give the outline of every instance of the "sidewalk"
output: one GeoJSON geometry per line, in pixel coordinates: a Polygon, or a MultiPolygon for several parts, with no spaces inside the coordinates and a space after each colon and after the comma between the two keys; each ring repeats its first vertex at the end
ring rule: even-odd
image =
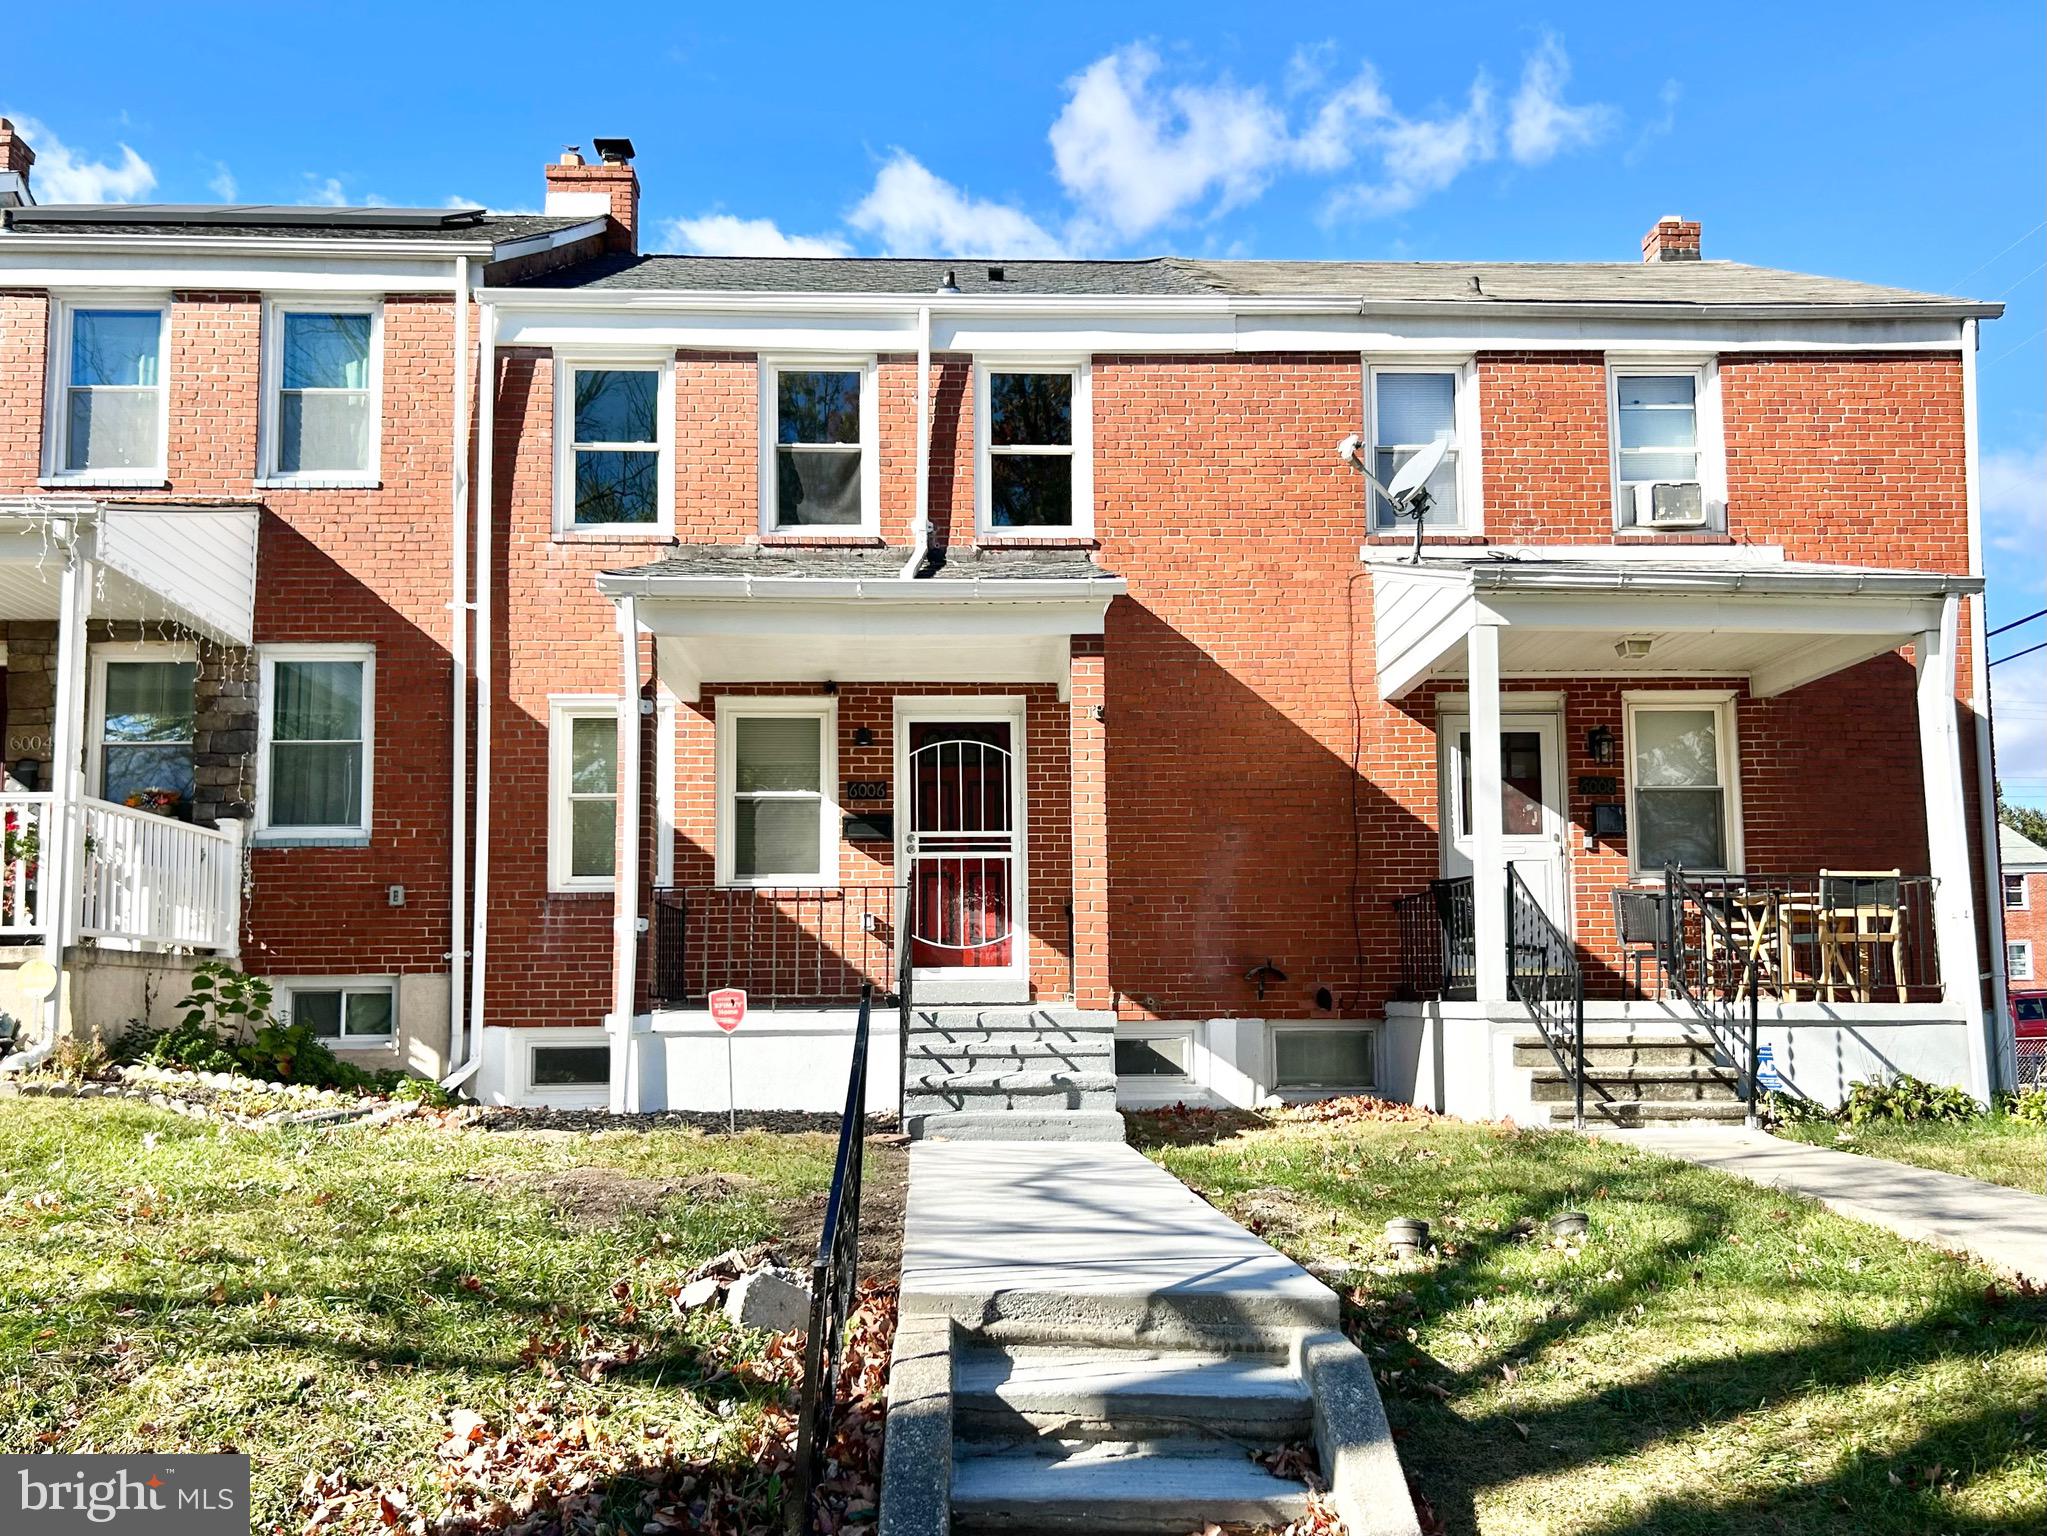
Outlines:
{"type": "Polygon", "coordinates": [[[1600,1137],[1619,1140],[1769,1186],[1813,1197],[1842,1216],[1884,1228],[1908,1239],[1967,1254],[2000,1271],[2047,1284],[2047,1196],[2027,1193],[1957,1175],[1789,1141],[1743,1127],[1599,1130],[1600,1137]]]}

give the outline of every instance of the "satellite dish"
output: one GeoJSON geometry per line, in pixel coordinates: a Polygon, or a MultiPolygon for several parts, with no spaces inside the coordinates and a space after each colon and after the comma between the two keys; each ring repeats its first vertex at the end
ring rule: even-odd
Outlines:
{"type": "Polygon", "coordinates": [[[1386,489],[1387,498],[1403,511],[1408,499],[1429,481],[1441,464],[1447,451],[1448,443],[1446,439],[1439,437],[1419,450],[1402,465],[1386,489]]]}

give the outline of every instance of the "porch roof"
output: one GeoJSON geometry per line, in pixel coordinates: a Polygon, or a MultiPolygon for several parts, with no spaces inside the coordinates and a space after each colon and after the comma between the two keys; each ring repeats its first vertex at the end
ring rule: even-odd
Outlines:
{"type": "Polygon", "coordinates": [[[245,503],[166,504],[52,495],[0,497],[0,619],[58,620],[65,543],[71,543],[98,567],[87,597],[90,618],[146,624],[174,623],[226,644],[252,645],[259,507],[245,503]]]}
{"type": "Polygon", "coordinates": [[[1066,685],[1071,636],[1101,634],[1108,602],[1128,589],[1121,578],[1097,568],[1085,551],[1069,549],[932,550],[915,579],[900,577],[908,551],[888,547],[697,545],[650,564],[598,575],[597,586],[608,597],[633,599],[638,626],[654,635],[661,673],[680,697],[695,699],[703,683],[798,682],[1039,682],[1066,685]]]}
{"type": "Polygon", "coordinates": [[[1757,697],[1781,693],[1897,648],[1937,625],[1946,595],[1981,593],[1982,577],[1784,560],[1779,549],[1755,549],[1682,558],[1669,551],[1626,550],[1608,554],[1494,550],[1407,562],[1369,549],[1365,558],[1373,579],[1376,651],[1381,696],[1396,699],[1428,680],[1465,676],[1465,639],[1477,624],[1499,627],[1502,677],[1745,677],[1757,697]]]}

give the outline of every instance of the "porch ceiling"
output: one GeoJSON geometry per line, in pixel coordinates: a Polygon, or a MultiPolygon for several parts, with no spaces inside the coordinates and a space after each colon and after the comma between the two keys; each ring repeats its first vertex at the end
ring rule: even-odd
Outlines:
{"type": "Polygon", "coordinates": [[[148,624],[175,624],[229,644],[251,645],[259,511],[253,507],[193,507],[102,503],[72,498],[0,497],[0,619],[55,621],[59,616],[59,584],[65,564],[64,538],[75,538],[80,553],[96,563],[87,612],[92,619],[148,624]]]}
{"type": "Polygon", "coordinates": [[[1465,677],[1468,632],[1481,623],[1499,628],[1502,677],[1742,677],[1758,697],[1781,693],[1902,646],[1937,624],[1947,592],[1980,593],[1981,578],[1746,558],[1673,561],[1493,557],[1483,560],[1433,560],[1417,565],[1372,559],[1376,647],[1381,697],[1398,698],[1428,680],[1465,677]],[[1621,655],[1624,640],[1648,641],[1646,655],[1621,655]]]}
{"type": "Polygon", "coordinates": [[[887,549],[763,549],[753,546],[709,546],[694,549],[653,565],[601,575],[597,585],[608,597],[632,597],[639,627],[654,635],[661,675],[681,698],[695,699],[705,683],[826,682],[1051,683],[1066,686],[1072,635],[1102,634],[1108,603],[1126,589],[1122,580],[1096,568],[1084,553],[1067,550],[933,553],[919,578],[904,580],[898,575],[907,551],[887,549]]]}

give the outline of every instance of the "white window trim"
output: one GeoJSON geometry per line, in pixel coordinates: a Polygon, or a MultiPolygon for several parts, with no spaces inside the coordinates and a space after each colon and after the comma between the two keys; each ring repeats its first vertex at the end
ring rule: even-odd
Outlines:
{"type": "Polygon", "coordinates": [[[974,492],[977,541],[1020,542],[1093,538],[1095,530],[1091,361],[1085,357],[1073,359],[989,356],[975,358],[973,382],[974,462],[974,492]],[[992,452],[989,379],[993,373],[1066,374],[1073,379],[1071,422],[1072,501],[1073,517],[1070,525],[1017,528],[998,526],[992,522],[992,452]]]}
{"type": "MultiPolygon", "coordinates": [[[[1183,1087],[1197,1084],[1197,1028],[1193,1023],[1181,1024],[1147,1022],[1136,1024],[1117,1024],[1112,1043],[1112,1067],[1114,1046],[1125,1041],[1147,1041],[1172,1040],[1182,1042],[1187,1066],[1180,1072],[1168,1074],[1133,1074],[1126,1080],[1132,1090],[1140,1093],[1151,1087],[1183,1087]]],[[[1119,1086],[1126,1081],[1118,1072],[1119,1086]]]]}
{"type": "Polygon", "coordinates": [[[162,291],[110,292],[51,296],[49,308],[49,354],[46,375],[42,470],[38,483],[45,486],[159,487],[167,483],[172,309],[171,294],[162,291]],[[70,380],[73,317],[78,310],[146,310],[160,313],[158,368],[158,459],[154,465],[120,470],[67,470],[69,416],[67,396],[70,380]]]}
{"type": "Polygon", "coordinates": [[[2007,940],[2007,980],[2030,981],[2034,979],[2034,958],[2032,940],[2007,940]],[[2012,964],[2015,953],[2023,957],[2022,964],[2012,964]]]}
{"type": "Polygon", "coordinates": [[[548,808],[548,845],[549,891],[554,893],[603,892],[615,889],[616,875],[578,876],[571,873],[572,856],[571,737],[570,722],[576,719],[601,718],[611,721],[615,731],[620,713],[616,695],[566,695],[550,697],[548,808]]]}
{"type": "Polygon", "coordinates": [[[837,701],[834,695],[779,697],[719,697],[715,703],[715,883],[722,887],[771,889],[789,887],[836,889],[840,886],[840,812],[837,795],[838,731],[837,701]],[[822,761],[820,765],[820,860],[824,867],[815,872],[784,872],[772,876],[738,877],[735,872],[736,723],[743,718],[762,717],[815,717],[821,720],[822,761]]]}
{"type": "MultiPolygon", "coordinates": [[[[107,667],[110,662],[198,663],[196,645],[179,641],[98,642],[91,646],[86,733],[85,793],[97,799],[103,796],[103,761],[107,667]]],[[[196,756],[196,698],[194,751],[196,756]]]]}
{"type": "Polygon", "coordinates": [[[273,996],[284,1005],[281,1011],[295,1020],[293,1000],[299,991],[389,992],[391,1031],[381,1035],[344,1035],[318,1037],[331,1049],[389,1049],[397,1043],[402,1032],[399,1010],[400,992],[398,978],[392,975],[305,976],[273,979],[273,996]]]}
{"type": "Polygon", "coordinates": [[[2004,884],[2003,906],[2006,911],[2030,911],[2030,873],[2004,871],[2002,877],[2004,884]],[[2015,880],[2019,898],[2015,903],[2010,899],[2009,892],[2015,880]]]}
{"type": "Polygon", "coordinates": [[[1718,766],[1723,792],[1723,841],[1728,857],[1725,869],[1706,873],[1740,873],[1745,870],[1744,823],[1742,804],[1736,691],[1728,689],[1702,689],[1694,690],[1629,690],[1622,692],[1623,728],[1621,747],[1628,832],[1628,858],[1631,878],[1661,880],[1663,868],[1645,869],[1639,864],[1639,831],[1634,764],[1634,721],[1637,713],[1658,710],[1713,710],[1719,717],[1716,731],[1718,766]]]}
{"type": "Polygon", "coordinates": [[[610,1047],[613,1043],[608,1033],[598,1027],[535,1029],[518,1040],[518,1079],[513,1102],[520,1104],[546,1104],[558,1107],[601,1106],[609,1101],[609,1080],[603,1083],[539,1085],[535,1080],[535,1050],[550,1048],[591,1048],[610,1047]]]}
{"type": "Polygon", "coordinates": [[[267,298],[263,307],[256,488],[317,489],[378,488],[381,484],[381,443],[383,424],[383,302],[379,299],[313,297],[267,298]],[[304,314],[369,314],[371,322],[367,391],[369,410],[368,461],[362,469],[284,473],[277,468],[279,407],[283,373],[283,337],[287,315],[304,314]]]}
{"type": "Polygon", "coordinates": [[[260,665],[256,815],[253,841],[283,845],[362,844],[368,841],[374,821],[373,790],[375,757],[375,648],[370,644],[278,644],[259,647],[260,665]],[[362,712],[361,822],[352,826],[277,826],[272,824],[270,799],[275,665],[281,661],[360,661],[363,666],[362,712]]]}
{"type": "Polygon", "coordinates": [[[1268,1025],[1266,1046],[1267,1056],[1265,1079],[1270,1092],[1281,1095],[1292,1094],[1307,1096],[1357,1090],[1370,1091],[1378,1087],[1376,1079],[1381,1062],[1381,1032],[1377,1026],[1353,1020],[1325,1020],[1273,1021],[1268,1025]],[[1369,1048],[1372,1066],[1372,1081],[1356,1083],[1335,1083],[1304,1085],[1281,1085],[1278,1080],[1278,1040],[1281,1035],[1307,1033],[1356,1033],[1371,1037],[1369,1048]]]}
{"type": "MultiPolygon", "coordinates": [[[[1455,377],[1453,413],[1456,425],[1456,470],[1460,515],[1455,524],[1433,522],[1426,524],[1424,537],[1468,537],[1483,534],[1485,527],[1482,460],[1481,421],[1477,361],[1472,353],[1402,356],[1397,361],[1367,362],[1364,372],[1364,411],[1367,464],[1375,467],[1378,448],[1376,398],[1377,380],[1381,375],[1452,372],[1455,377]]],[[[1412,535],[1412,525],[1404,519],[1380,523],[1376,495],[1368,482],[1365,486],[1367,532],[1373,536],[1412,535]]]]}
{"type": "Polygon", "coordinates": [[[1724,533],[1727,529],[1727,481],[1724,422],[1717,356],[1667,355],[1609,355],[1607,363],[1609,470],[1614,530],[1636,536],[1679,535],[1689,532],[1724,533]],[[1669,376],[1684,374],[1695,379],[1695,436],[1704,520],[1697,528],[1660,530],[1633,523],[1621,476],[1618,388],[1620,379],[1631,376],[1669,376]]]}
{"type": "Polygon", "coordinates": [[[820,355],[796,356],[762,354],[758,364],[758,463],[759,531],[764,535],[835,537],[880,537],[880,479],[878,369],[875,356],[820,355]],[[784,371],[858,372],[861,376],[860,427],[861,472],[860,477],[861,519],[857,525],[781,525],[778,521],[778,375],[784,371]]]}
{"type": "Polygon", "coordinates": [[[553,534],[556,540],[616,540],[622,538],[670,539],[674,534],[675,473],[674,468],[675,416],[675,355],[670,350],[656,353],[556,351],[554,358],[553,388],[554,394],[553,444],[554,502],[553,534]],[[656,370],[659,380],[656,405],[657,519],[651,523],[577,524],[574,519],[574,397],[572,379],[577,370],[656,370]]]}

